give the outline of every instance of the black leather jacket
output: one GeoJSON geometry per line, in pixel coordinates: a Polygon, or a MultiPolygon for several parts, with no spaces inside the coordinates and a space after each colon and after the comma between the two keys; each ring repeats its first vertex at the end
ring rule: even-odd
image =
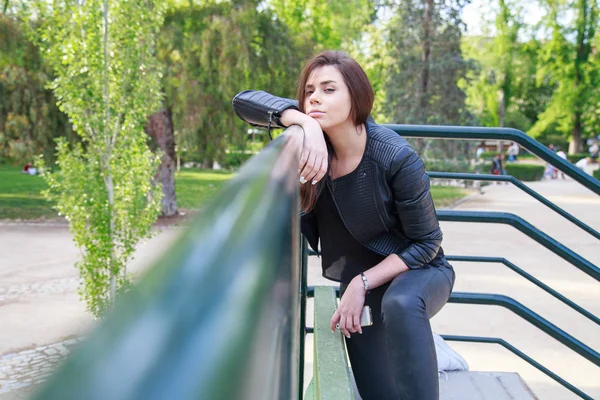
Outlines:
{"type": "MultiPolygon", "coordinates": [[[[412,269],[430,266],[449,266],[441,249],[442,236],[430,191],[430,183],[422,160],[405,140],[393,131],[377,124],[370,119],[366,122],[367,138],[365,153],[354,174],[355,178],[352,182],[344,179],[340,185],[336,181],[334,199],[343,221],[350,233],[362,244],[373,251],[385,256],[395,253],[412,269]]],[[[279,120],[281,113],[288,108],[297,108],[297,102],[277,97],[262,91],[244,91],[233,97],[233,108],[241,119],[255,126],[283,126],[279,120]]],[[[313,249],[317,249],[319,237],[318,221],[313,211],[301,216],[302,232],[313,249]]],[[[327,191],[329,185],[323,185],[327,191]]]]}

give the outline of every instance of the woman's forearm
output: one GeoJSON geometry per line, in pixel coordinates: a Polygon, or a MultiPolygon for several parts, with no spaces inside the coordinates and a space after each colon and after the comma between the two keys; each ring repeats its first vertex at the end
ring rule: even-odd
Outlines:
{"type": "Polygon", "coordinates": [[[310,124],[319,123],[311,117],[295,109],[287,109],[282,113],[280,118],[280,122],[287,127],[294,125],[299,125],[304,127],[310,124]]]}
{"type": "MultiPolygon", "coordinates": [[[[364,272],[364,274],[367,279],[370,289],[374,289],[387,283],[394,279],[398,275],[410,269],[408,267],[404,262],[397,254],[391,254],[378,264],[364,272]]],[[[364,286],[361,276],[359,275],[353,279],[353,284],[364,286]]]]}

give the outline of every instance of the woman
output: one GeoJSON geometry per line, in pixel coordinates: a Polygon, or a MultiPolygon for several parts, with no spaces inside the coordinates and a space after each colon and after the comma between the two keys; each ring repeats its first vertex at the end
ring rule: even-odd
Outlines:
{"type": "Polygon", "coordinates": [[[372,88],[365,73],[357,62],[344,53],[329,51],[318,55],[307,64],[300,76],[297,103],[259,91],[244,91],[233,99],[234,108],[239,117],[253,125],[286,127],[295,124],[304,128],[304,146],[299,169],[301,187],[302,231],[313,249],[317,249],[320,238],[323,273],[325,277],[339,282],[342,294],[338,308],[331,318],[332,331],[338,325],[344,336],[358,389],[363,400],[377,399],[436,400],[439,396],[436,356],[429,319],[439,311],[449,298],[454,281],[454,271],[445,259],[441,246],[442,238],[429,188],[429,180],[422,161],[406,141],[396,133],[375,123],[370,117],[374,96],[372,88]],[[374,324],[363,329],[359,322],[364,304],[372,307],[374,324]]]}

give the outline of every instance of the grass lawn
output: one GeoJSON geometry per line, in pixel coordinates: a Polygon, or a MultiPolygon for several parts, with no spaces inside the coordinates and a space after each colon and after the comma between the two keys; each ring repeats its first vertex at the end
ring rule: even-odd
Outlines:
{"type": "Polygon", "coordinates": [[[432,186],[430,190],[435,204],[436,208],[439,209],[447,207],[451,205],[458,200],[471,194],[474,191],[461,188],[446,186],[432,186]]]}
{"type": "Polygon", "coordinates": [[[34,219],[43,217],[52,218],[57,216],[57,213],[51,208],[51,204],[41,195],[41,191],[47,188],[45,181],[39,176],[33,176],[22,174],[20,168],[2,166],[0,169],[0,219],[34,219]]]}
{"type": "MultiPolygon", "coordinates": [[[[45,182],[40,176],[32,176],[21,174],[19,168],[2,166],[0,170],[0,219],[25,219],[54,218],[58,215],[52,208],[52,204],[43,197],[40,192],[48,187],[45,182]]],[[[230,172],[206,170],[185,170],[176,174],[177,201],[179,208],[184,209],[198,208],[228,180],[234,175],[230,172]]],[[[467,190],[451,187],[439,187],[435,186],[430,189],[437,208],[442,208],[469,194],[467,190]]]]}

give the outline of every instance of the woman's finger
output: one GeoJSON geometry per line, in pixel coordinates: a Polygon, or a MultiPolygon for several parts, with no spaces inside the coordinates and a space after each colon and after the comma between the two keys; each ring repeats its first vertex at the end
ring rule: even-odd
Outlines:
{"type": "Polygon", "coordinates": [[[332,331],[335,331],[336,327],[336,325],[338,325],[340,321],[340,315],[338,311],[339,310],[336,310],[333,315],[330,322],[330,326],[332,331]]]}
{"type": "Polygon", "coordinates": [[[353,319],[354,331],[355,332],[363,333],[362,332],[362,328],[360,322],[360,315],[354,315],[353,319]]]}
{"type": "Polygon", "coordinates": [[[347,323],[346,318],[344,315],[341,315],[340,322],[339,321],[340,330],[344,336],[348,337],[349,339],[350,335],[350,334],[347,329],[346,326],[347,323]]]}
{"type": "Polygon", "coordinates": [[[356,333],[356,329],[354,327],[354,319],[352,315],[348,315],[346,319],[346,327],[347,331],[352,333],[356,333]]]}
{"type": "Polygon", "coordinates": [[[307,149],[303,149],[302,152],[299,163],[298,167],[299,171],[303,171],[302,170],[305,166],[308,159],[309,153],[307,149]]]}
{"type": "Polygon", "coordinates": [[[311,183],[315,184],[315,183],[320,181],[326,175],[327,171],[327,166],[328,162],[327,157],[326,157],[322,159],[317,175],[314,177],[312,182],[311,183]]]}
{"type": "Polygon", "coordinates": [[[309,181],[313,178],[314,174],[312,172],[314,168],[315,158],[315,157],[314,153],[310,153],[306,164],[301,172],[301,183],[305,183],[309,181]]]}

